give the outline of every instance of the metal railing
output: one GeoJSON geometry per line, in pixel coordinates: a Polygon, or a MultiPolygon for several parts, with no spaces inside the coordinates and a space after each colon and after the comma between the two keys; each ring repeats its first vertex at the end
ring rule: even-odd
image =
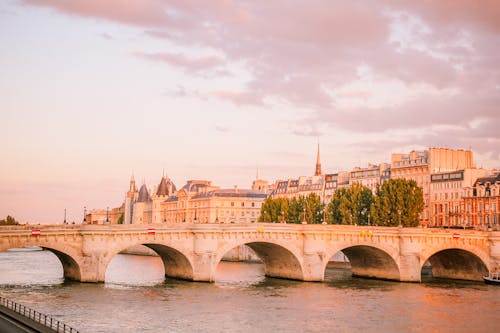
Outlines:
{"type": "Polygon", "coordinates": [[[1,305],[11,310],[51,329],[56,332],[65,333],[79,333],[79,331],[73,328],[66,324],[61,322],[56,319],[20,304],[0,296],[0,305],[1,305]]]}

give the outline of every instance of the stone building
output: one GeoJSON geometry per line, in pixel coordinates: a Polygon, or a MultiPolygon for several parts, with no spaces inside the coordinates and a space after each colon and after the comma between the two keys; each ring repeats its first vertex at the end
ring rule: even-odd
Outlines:
{"type": "MultiPolygon", "coordinates": [[[[260,214],[260,206],[267,196],[268,186],[267,182],[263,180],[254,180],[252,189],[221,189],[217,186],[213,186],[211,182],[206,180],[190,180],[181,189],[177,190],[175,185],[169,178],[163,177],[160,182],[151,193],[144,183],[138,191],[133,176],[130,181],[129,190],[126,195],[122,210],[124,224],[178,223],[184,222],[199,223],[235,223],[256,222],[260,214]]],[[[117,223],[118,219],[114,219],[109,223],[117,223]]]]}
{"type": "Polygon", "coordinates": [[[221,189],[211,185],[211,181],[197,180],[189,180],[187,184],[174,195],[168,198],[163,204],[164,209],[167,222],[219,223],[237,223],[256,222],[260,214],[260,208],[267,195],[265,190],[241,189],[236,188],[230,189],[221,189]]]}
{"type": "Polygon", "coordinates": [[[463,201],[461,206],[463,219],[465,225],[480,228],[491,228],[498,229],[500,225],[500,172],[497,172],[489,176],[478,178],[471,187],[465,187],[463,194],[463,201]]]}
{"type": "Polygon", "coordinates": [[[356,183],[361,185],[367,187],[375,194],[377,187],[390,178],[390,171],[391,169],[389,163],[382,163],[378,165],[369,164],[366,168],[355,167],[350,173],[349,176],[349,186],[352,186],[352,184],[356,183]]]}
{"type": "Polygon", "coordinates": [[[466,188],[471,188],[479,177],[485,177],[490,171],[483,169],[465,169],[456,171],[435,173],[431,174],[430,197],[431,204],[429,212],[430,214],[430,225],[435,226],[462,226],[464,222],[462,206],[464,190],[466,188]]]}
{"type": "Polygon", "coordinates": [[[467,169],[474,169],[473,154],[471,150],[456,150],[445,148],[429,148],[428,150],[418,151],[412,151],[408,154],[404,154],[396,153],[391,155],[391,163],[390,178],[395,179],[401,178],[415,180],[419,186],[423,189],[423,193],[425,206],[421,216],[421,223],[425,225],[430,225],[430,211],[429,209],[432,205],[430,193],[431,174],[445,172],[449,172],[467,169]]]}

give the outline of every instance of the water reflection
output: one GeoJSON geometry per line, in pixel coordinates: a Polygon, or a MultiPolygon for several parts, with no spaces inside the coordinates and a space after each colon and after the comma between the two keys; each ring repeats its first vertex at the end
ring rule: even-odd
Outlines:
{"type": "Polygon", "coordinates": [[[500,288],[473,282],[430,279],[422,283],[404,283],[352,278],[350,271],[328,266],[324,283],[292,281],[264,277],[264,265],[221,262],[217,268],[215,283],[200,283],[164,278],[164,268],[160,258],[125,255],[117,255],[107,268],[105,284],[82,283],[67,281],[62,283],[62,266],[56,257],[47,250],[20,255],[6,251],[0,254],[0,295],[14,299],[87,332],[233,332],[324,332],[328,331],[401,332],[496,332],[500,326],[500,320],[497,312],[500,307],[500,288]]]}

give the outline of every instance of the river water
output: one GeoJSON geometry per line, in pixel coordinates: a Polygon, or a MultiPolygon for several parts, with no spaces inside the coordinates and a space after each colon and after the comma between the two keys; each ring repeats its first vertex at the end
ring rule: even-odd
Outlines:
{"type": "Polygon", "coordinates": [[[0,296],[6,297],[54,317],[84,332],[348,332],[500,332],[500,287],[474,282],[429,279],[421,283],[404,283],[352,278],[349,270],[329,267],[326,272],[326,282],[312,283],[265,278],[263,264],[221,262],[218,268],[215,283],[197,283],[163,278],[164,268],[159,258],[117,254],[108,268],[105,283],[97,284],[64,282],[61,264],[53,254],[47,251],[25,251],[18,249],[0,253],[0,296]]]}

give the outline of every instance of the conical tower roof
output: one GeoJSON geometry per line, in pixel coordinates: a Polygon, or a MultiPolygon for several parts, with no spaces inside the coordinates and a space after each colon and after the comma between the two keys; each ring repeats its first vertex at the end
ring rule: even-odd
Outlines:
{"type": "Polygon", "coordinates": [[[143,184],[140,189],[138,197],[137,202],[146,202],[150,201],[150,198],[149,193],[145,184],[143,184]]]}
{"type": "Polygon", "coordinates": [[[159,185],[157,189],[156,195],[159,196],[167,196],[173,194],[173,193],[176,189],[176,188],[172,181],[163,176],[159,185]]]}

